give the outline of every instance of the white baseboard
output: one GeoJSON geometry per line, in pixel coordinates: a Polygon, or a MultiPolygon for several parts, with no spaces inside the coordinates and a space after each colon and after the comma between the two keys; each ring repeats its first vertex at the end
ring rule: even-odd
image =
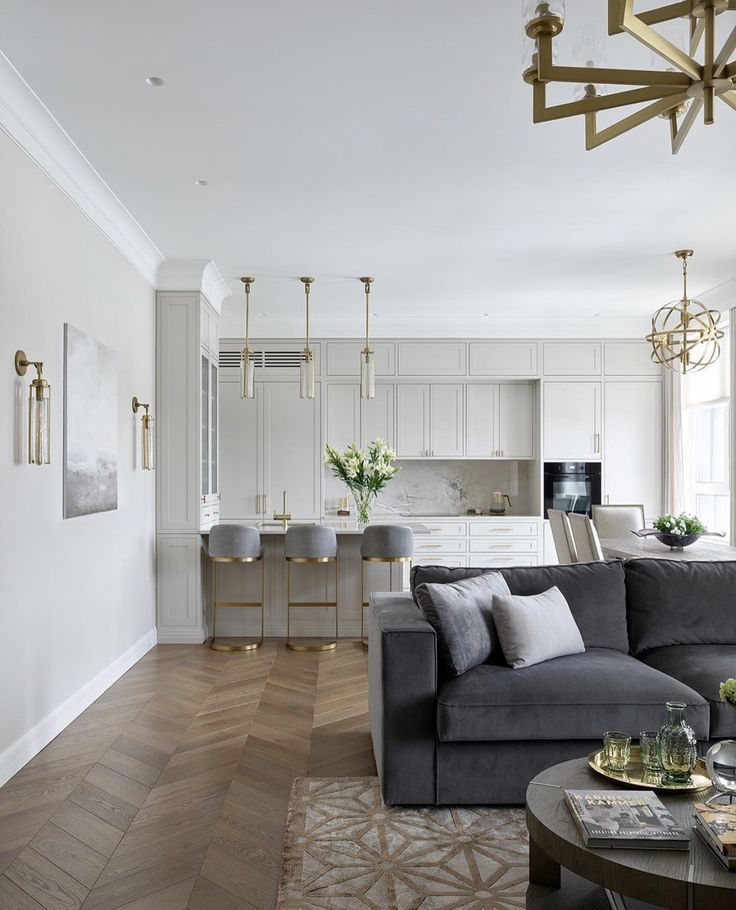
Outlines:
{"type": "Polygon", "coordinates": [[[156,629],[151,629],[130,648],[17,740],[0,754],[0,787],[4,784],[61,732],[146,653],[157,643],[156,629]]]}

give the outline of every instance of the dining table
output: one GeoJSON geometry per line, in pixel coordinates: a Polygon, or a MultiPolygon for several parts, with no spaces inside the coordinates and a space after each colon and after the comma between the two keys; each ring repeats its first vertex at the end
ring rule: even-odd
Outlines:
{"type": "Polygon", "coordinates": [[[707,538],[701,538],[682,550],[674,550],[663,544],[653,536],[640,538],[632,534],[630,538],[601,539],[600,543],[604,558],[609,559],[619,558],[624,560],[642,558],[653,558],[682,561],[736,561],[736,548],[707,538]]]}

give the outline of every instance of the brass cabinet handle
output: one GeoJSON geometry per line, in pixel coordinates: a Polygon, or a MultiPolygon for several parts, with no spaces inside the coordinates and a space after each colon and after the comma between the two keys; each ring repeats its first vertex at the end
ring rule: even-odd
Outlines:
{"type": "Polygon", "coordinates": [[[499,545],[493,546],[490,548],[494,550],[503,549],[512,549],[514,545],[507,545],[503,544],[505,545],[499,545]]]}
{"type": "Polygon", "coordinates": [[[506,527],[500,527],[498,528],[492,528],[489,530],[493,533],[513,533],[514,529],[506,527]]]}

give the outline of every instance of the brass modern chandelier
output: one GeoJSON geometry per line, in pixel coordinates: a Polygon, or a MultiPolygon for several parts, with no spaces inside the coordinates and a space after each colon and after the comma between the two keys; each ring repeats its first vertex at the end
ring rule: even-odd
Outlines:
{"type": "Polygon", "coordinates": [[[701,301],[688,298],[687,275],[687,261],[693,254],[692,249],[677,250],[675,254],[682,262],[683,280],[683,296],[681,300],[661,307],[652,318],[652,331],[645,339],[652,345],[652,360],[673,370],[685,373],[692,373],[703,369],[716,361],[720,354],[720,341],[725,333],[717,327],[721,316],[720,311],[708,309],[701,301]]]}
{"type": "Polygon", "coordinates": [[[586,149],[593,149],[656,117],[668,120],[673,155],[677,153],[703,109],[705,124],[714,123],[715,100],[719,98],[736,111],[736,100],[736,26],[731,31],[720,48],[716,50],[716,18],[725,12],[736,12],[736,0],[680,0],[634,14],[634,0],[608,0],[608,35],[615,35],[624,32],[646,46],[663,61],[663,69],[641,70],[598,67],[586,60],[587,66],[561,66],[556,64],[553,40],[564,28],[564,0],[524,0],[524,28],[529,41],[523,79],[533,87],[533,121],[537,123],[579,115],[584,115],[586,149]],[[546,90],[549,83],[574,83],[585,87],[581,100],[547,106],[546,90]],[[683,49],[665,37],[654,27],[678,19],[689,21],[689,39],[683,49]],[[636,104],[636,111],[599,130],[597,119],[598,112],[636,104]],[[606,94],[601,87],[607,85],[640,86],[606,94]]]}

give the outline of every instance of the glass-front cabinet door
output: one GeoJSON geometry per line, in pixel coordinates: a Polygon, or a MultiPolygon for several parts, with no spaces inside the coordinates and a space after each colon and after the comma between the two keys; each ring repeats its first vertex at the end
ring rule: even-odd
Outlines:
{"type": "Polygon", "coordinates": [[[214,497],[218,491],[218,368],[216,363],[210,360],[207,355],[201,354],[201,493],[203,497],[214,497]]]}

